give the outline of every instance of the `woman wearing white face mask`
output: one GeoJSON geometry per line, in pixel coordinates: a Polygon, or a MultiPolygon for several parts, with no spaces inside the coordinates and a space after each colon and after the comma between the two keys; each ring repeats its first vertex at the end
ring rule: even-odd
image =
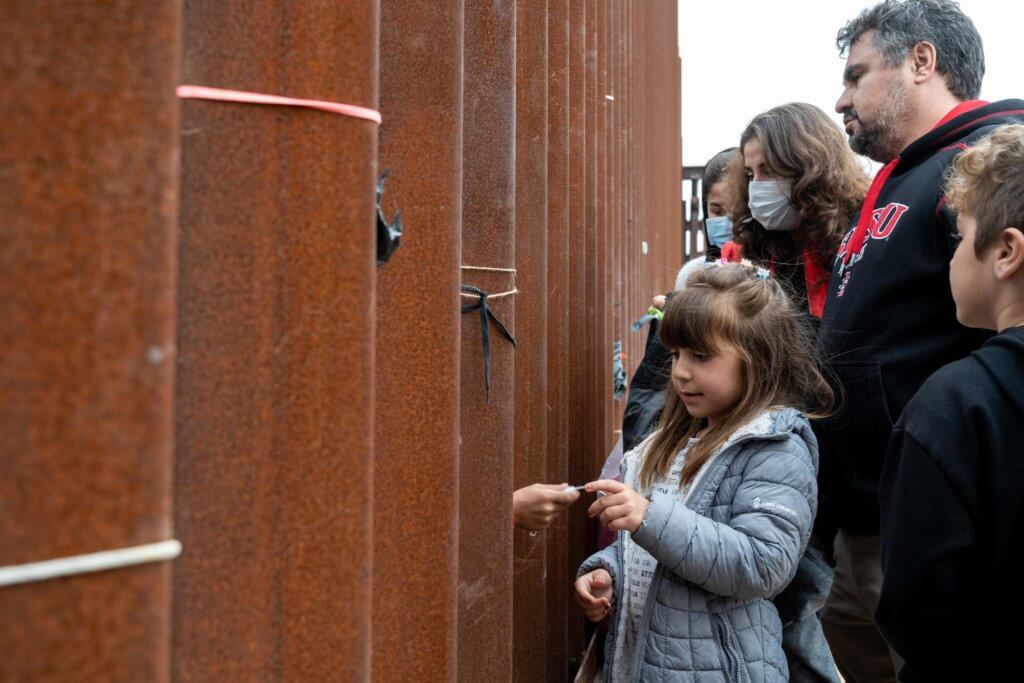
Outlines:
{"type": "Polygon", "coordinates": [[[829,275],[840,240],[858,214],[870,180],[849,148],[839,127],[819,108],[805,103],[792,103],[774,108],[755,117],[741,135],[739,157],[730,168],[732,195],[728,204],[737,226],[737,240],[743,247],[744,256],[770,269],[789,284],[794,296],[807,301],[808,310],[818,319],[822,314],[829,275]]]}

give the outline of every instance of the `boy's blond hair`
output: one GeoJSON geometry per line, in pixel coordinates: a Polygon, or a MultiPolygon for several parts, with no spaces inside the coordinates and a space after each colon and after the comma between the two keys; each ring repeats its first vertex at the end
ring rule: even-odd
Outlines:
{"type": "Polygon", "coordinates": [[[1024,125],[1012,124],[999,127],[959,155],[952,165],[948,176],[946,193],[948,205],[956,212],[973,217],[977,223],[973,248],[978,256],[995,241],[1003,229],[1012,226],[1024,231],[1024,125]]]}

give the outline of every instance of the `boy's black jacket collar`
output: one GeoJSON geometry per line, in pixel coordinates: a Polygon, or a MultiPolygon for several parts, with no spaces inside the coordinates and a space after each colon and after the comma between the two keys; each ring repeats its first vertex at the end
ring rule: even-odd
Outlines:
{"type": "Polygon", "coordinates": [[[1024,99],[1007,99],[990,103],[962,114],[923,135],[912,143],[899,155],[900,161],[897,172],[905,171],[917,163],[930,157],[935,151],[954,144],[979,128],[998,123],[1000,118],[1012,116],[1024,117],[1024,99]]]}

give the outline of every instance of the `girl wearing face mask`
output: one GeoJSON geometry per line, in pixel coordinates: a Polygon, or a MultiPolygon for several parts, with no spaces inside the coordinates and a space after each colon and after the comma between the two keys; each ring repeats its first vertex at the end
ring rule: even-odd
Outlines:
{"type": "MultiPolygon", "coordinates": [[[[725,175],[730,165],[739,155],[738,148],[732,147],[719,152],[706,163],[702,177],[702,188],[701,199],[704,221],[706,253],[687,262],[678,273],[674,291],[682,290],[690,275],[703,268],[705,263],[714,262],[722,258],[738,261],[739,247],[733,242],[733,222],[727,211],[727,202],[732,193],[727,186],[730,181],[725,175]],[[731,254],[737,254],[737,258],[731,258],[731,254]]],[[[659,308],[663,307],[665,297],[661,296],[654,302],[659,308]]]]}
{"type": "MultiPolygon", "coordinates": [[[[623,420],[623,445],[627,452],[653,430],[663,408],[671,354],[659,340],[657,319],[650,324],[644,355],[629,385],[630,389],[623,420]]],[[[675,288],[676,293],[683,288],[692,273],[704,270],[706,263],[718,261],[731,248],[738,253],[739,247],[732,242],[733,234],[732,222],[726,211],[727,198],[732,194],[727,187],[726,171],[733,159],[739,155],[738,148],[732,147],[719,152],[706,163],[702,177],[701,200],[705,222],[706,255],[691,259],[678,273],[675,288]]],[[[669,295],[662,294],[655,297],[653,306],[663,308],[669,295]]]]}
{"type": "Polygon", "coordinates": [[[726,206],[735,219],[737,241],[743,246],[743,256],[772,270],[817,319],[821,317],[833,261],[842,237],[856,218],[871,180],[849,148],[841,130],[821,109],[806,103],[792,103],[774,108],[755,117],[740,136],[740,153],[729,169],[731,195],[726,206]]]}

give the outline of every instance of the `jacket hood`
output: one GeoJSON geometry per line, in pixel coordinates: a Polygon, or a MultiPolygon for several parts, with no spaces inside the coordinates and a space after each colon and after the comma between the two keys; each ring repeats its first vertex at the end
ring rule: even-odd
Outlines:
{"type": "Polygon", "coordinates": [[[909,145],[899,156],[901,170],[909,168],[919,161],[928,158],[936,151],[953,145],[983,127],[1024,121],[1024,99],[1006,99],[990,103],[963,113],[932,130],[909,145]]]}
{"type": "Polygon", "coordinates": [[[1018,413],[1024,413],[1024,394],[1021,390],[1019,378],[1024,375],[1024,328],[1015,328],[993,337],[984,344],[982,348],[972,354],[974,358],[988,373],[993,383],[1001,389],[1001,399],[1013,405],[1018,413]]]}
{"type": "MultiPolygon", "coordinates": [[[[817,467],[818,461],[818,451],[817,440],[813,432],[809,420],[799,411],[792,408],[773,408],[759,414],[746,423],[737,428],[717,450],[715,454],[724,452],[739,442],[756,440],[779,441],[788,439],[792,434],[807,443],[813,464],[817,467]]],[[[640,458],[650,445],[659,430],[655,430],[622,459],[640,458]]],[[[625,474],[625,467],[621,473],[625,474]]]]}

